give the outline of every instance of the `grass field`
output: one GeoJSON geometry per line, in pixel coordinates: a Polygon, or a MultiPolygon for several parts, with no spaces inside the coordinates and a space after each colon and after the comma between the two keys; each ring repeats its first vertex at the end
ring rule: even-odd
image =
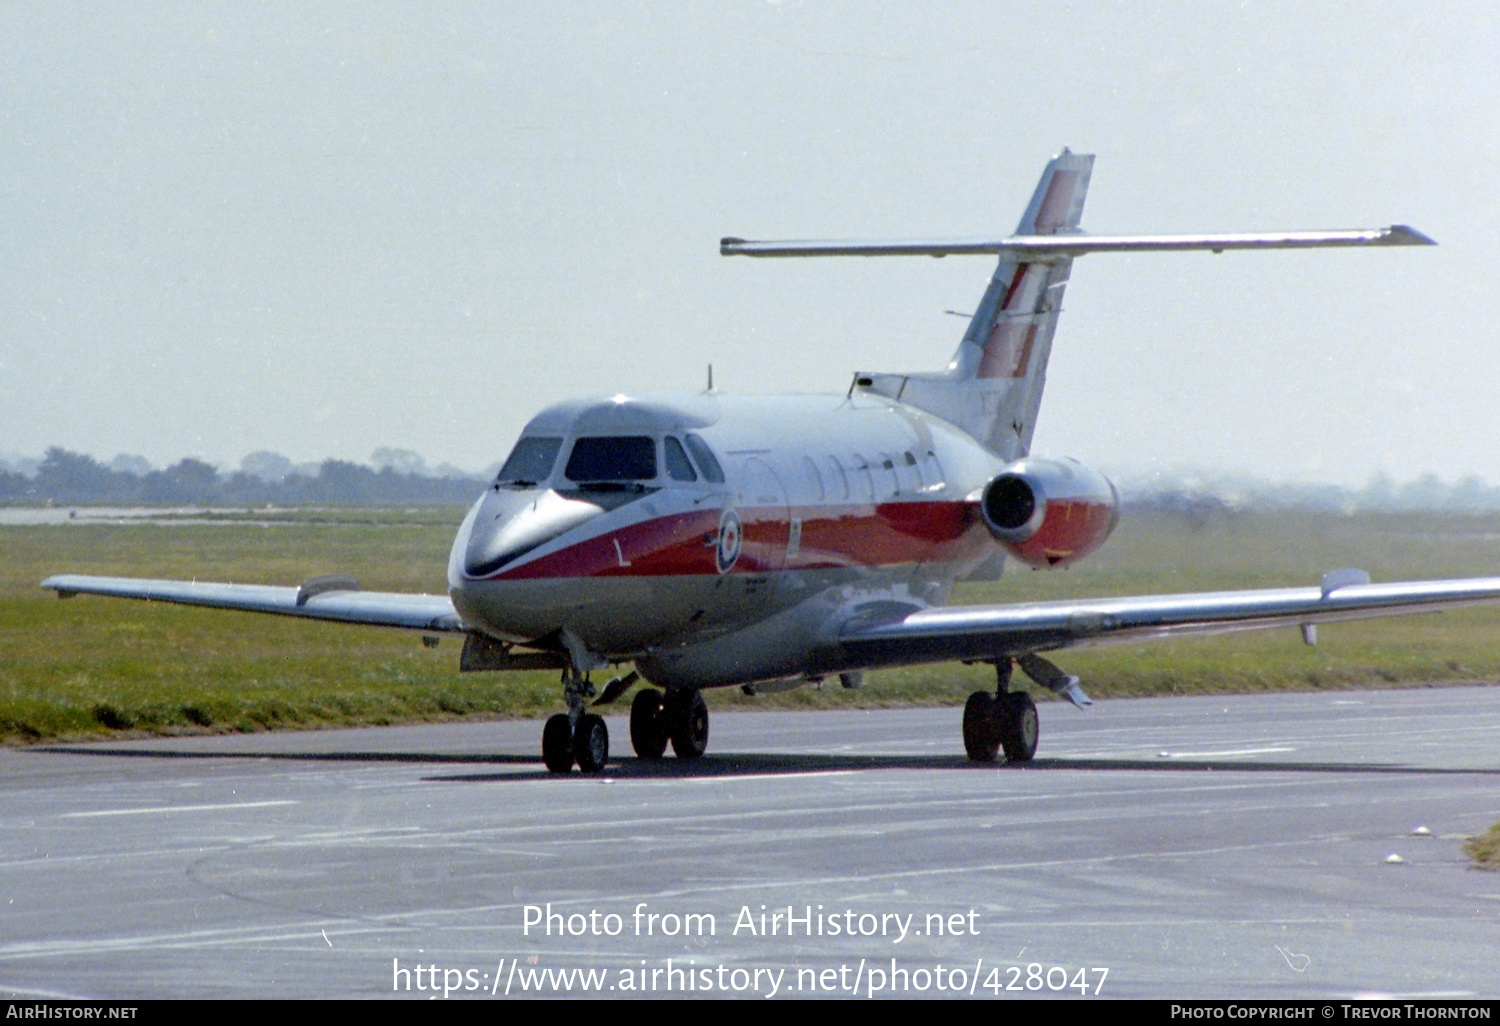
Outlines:
{"type": "MultiPolygon", "coordinates": [[[[562,708],[556,674],[458,674],[455,641],[427,650],[410,634],[83,596],[62,602],[36,586],[48,573],[71,572],[292,584],[316,573],[352,572],[367,589],[442,591],[447,548],[463,511],[454,510],[277,512],[274,524],[225,517],[223,523],[0,527],[0,740],[18,742],[136,732],[222,731],[404,722],[474,716],[533,717],[562,708]]],[[[1394,515],[1335,516],[1305,513],[1216,517],[1204,522],[1175,517],[1125,520],[1104,550],[1070,570],[1052,573],[1013,571],[998,583],[962,586],[958,602],[990,602],[1311,584],[1327,569],[1357,565],[1379,581],[1500,574],[1500,516],[1394,515]]],[[[1500,681],[1500,608],[1321,627],[1317,648],[1306,647],[1294,630],[1062,652],[1054,658],[1096,697],[1500,681]]],[[[941,665],[872,674],[860,692],[834,686],[749,698],[730,688],[708,693],[713,707],[808,708],[960,703],[974,688],[992,686],[988,668],[941,665]]]]}
{"type": "Polygon", "coordinates": [[[1472,838],[1465,843],[1464,849],[1480,868],[1500,872],[1500,823],[1496,823],[1484,834],[1472,838]]]}

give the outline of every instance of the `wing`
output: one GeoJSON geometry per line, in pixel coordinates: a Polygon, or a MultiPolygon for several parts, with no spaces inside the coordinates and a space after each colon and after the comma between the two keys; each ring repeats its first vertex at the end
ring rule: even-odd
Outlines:
{"type": "Polygon", "coordinates": [[[847,655],[869,666],[897,665],[955,659],[982,660],[1077,647],[1354,620],[1433,611],[1500,601],[1500,577],[1371,585],[1361,571],[1337,571],[1326,576],[1321,587],[1061,601],[997,606],[975,606],[917,610],[899,619],[855,620],[846,625],[839,640],[847,655]]]}
{"type": "Polygon", "coordinates": [[[55,590],[62,599],[78,594],[90,594],[291,616],[328,621],[395,628],[432,633],[464,633],[465,625],[447,596],[419,594],[361,591],[355,579],[338,575],[311,578],[298,587],[272,586],[109,577],[67,574],[48,577],[40,586],[55,590]]]}

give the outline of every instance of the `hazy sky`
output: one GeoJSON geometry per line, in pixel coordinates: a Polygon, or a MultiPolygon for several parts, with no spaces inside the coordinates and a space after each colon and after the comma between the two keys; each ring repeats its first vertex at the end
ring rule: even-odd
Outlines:
{"type": "Polygon", "coordinates": [[[574,393],[701,388],[707,362],[724,391],[844,391],[853,370],[935,370],[948,359],[965,325],[944,309],[971,310],[992,268],[989,258],[759,261],[718,257],[717,238],[964,235],[1010,232],[1046,159],[1063,145],[1099,155],[1083,224],[1092,231],[1252,230],[1413,224],[1442,243],[1437,249],[1083,258],[1073,270],[1035,448],[1075,456],[1122,477],[1182,465],[1357,484],[1374,473],[1500,476],[1500,18],[1484,3],[839,3],[747,0],[708,4],[8,4],[0,46],[0,452],[35,454],[54,443],[102,457],[138,452],[159,463],[190,455],[233,466],[252,449],[363,460],[383,445],[478,469],[501,458],[535,408],[574,393]]]}

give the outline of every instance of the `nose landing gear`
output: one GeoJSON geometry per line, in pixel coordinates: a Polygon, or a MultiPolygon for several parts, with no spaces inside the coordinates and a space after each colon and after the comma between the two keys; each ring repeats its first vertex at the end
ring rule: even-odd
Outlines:
{"type": "Polygon", "coordinates": [[[600,716],[586,712],[588,699],[594,696],[595,691],[587,676],[570,667],[563,674],[564,696],[570,711],[551,716],[545,724],[542,739],[543,761],[550,773],[568,774],[575,762],[584,773],[598,773],[608,761],[609,745],[607,725],[600,716]]]}
{"type": "Polygon", "coordinates": [[[1008,657],[996,662],[997,680],[996,693],[974,692],[966,702],[963,719],[963,735],[966,753],[972,762],[994,762],[1002,749],[1008,762],[1028,762],[1034,757],[1039,736],[1039,722],[1035,703],[1025,692],[1011,692],[1009,688],[1013,665],[1008,657]]]}

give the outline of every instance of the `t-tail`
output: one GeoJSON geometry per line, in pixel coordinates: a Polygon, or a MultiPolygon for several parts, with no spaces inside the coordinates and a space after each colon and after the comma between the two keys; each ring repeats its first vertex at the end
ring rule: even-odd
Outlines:
{"type": "Polygon", "coordinates": [[[1064,151],[1049,161],[1013,236],[962,240],[757,242],[734,238],[721,239],[721,254],[766,257],[807,256],[999,255],[998,265],[947,370],[934,373],[859,373],[854,387],[904,402],[955,423],[1007,462],[1027,455],[1030,450],[1054,336],[1074,258],[1092,252],[1136,252],[1188,250],[1267,249],[1349,246],[1430,245],[1432,240],[1404,224],[1381,229],[1185,235],[1090,235],[1079,228],[1095,156],[1064,151]]]}
{"type": "MultiPolygon", "coordinates": [[[[1054,336],[1073,262],[1072,255],[1033,259],[1011,252],[1004,252],[946,372],[935,374],[861,374],[862,387],[909,403],[956,424],[1008,462],[1029,454],[1054,336]]],[[[1078,232],[1095,156],[1064,151],[1048,163],[1014,235],[1024,237],[1047,237],[1078,232]]]]}

